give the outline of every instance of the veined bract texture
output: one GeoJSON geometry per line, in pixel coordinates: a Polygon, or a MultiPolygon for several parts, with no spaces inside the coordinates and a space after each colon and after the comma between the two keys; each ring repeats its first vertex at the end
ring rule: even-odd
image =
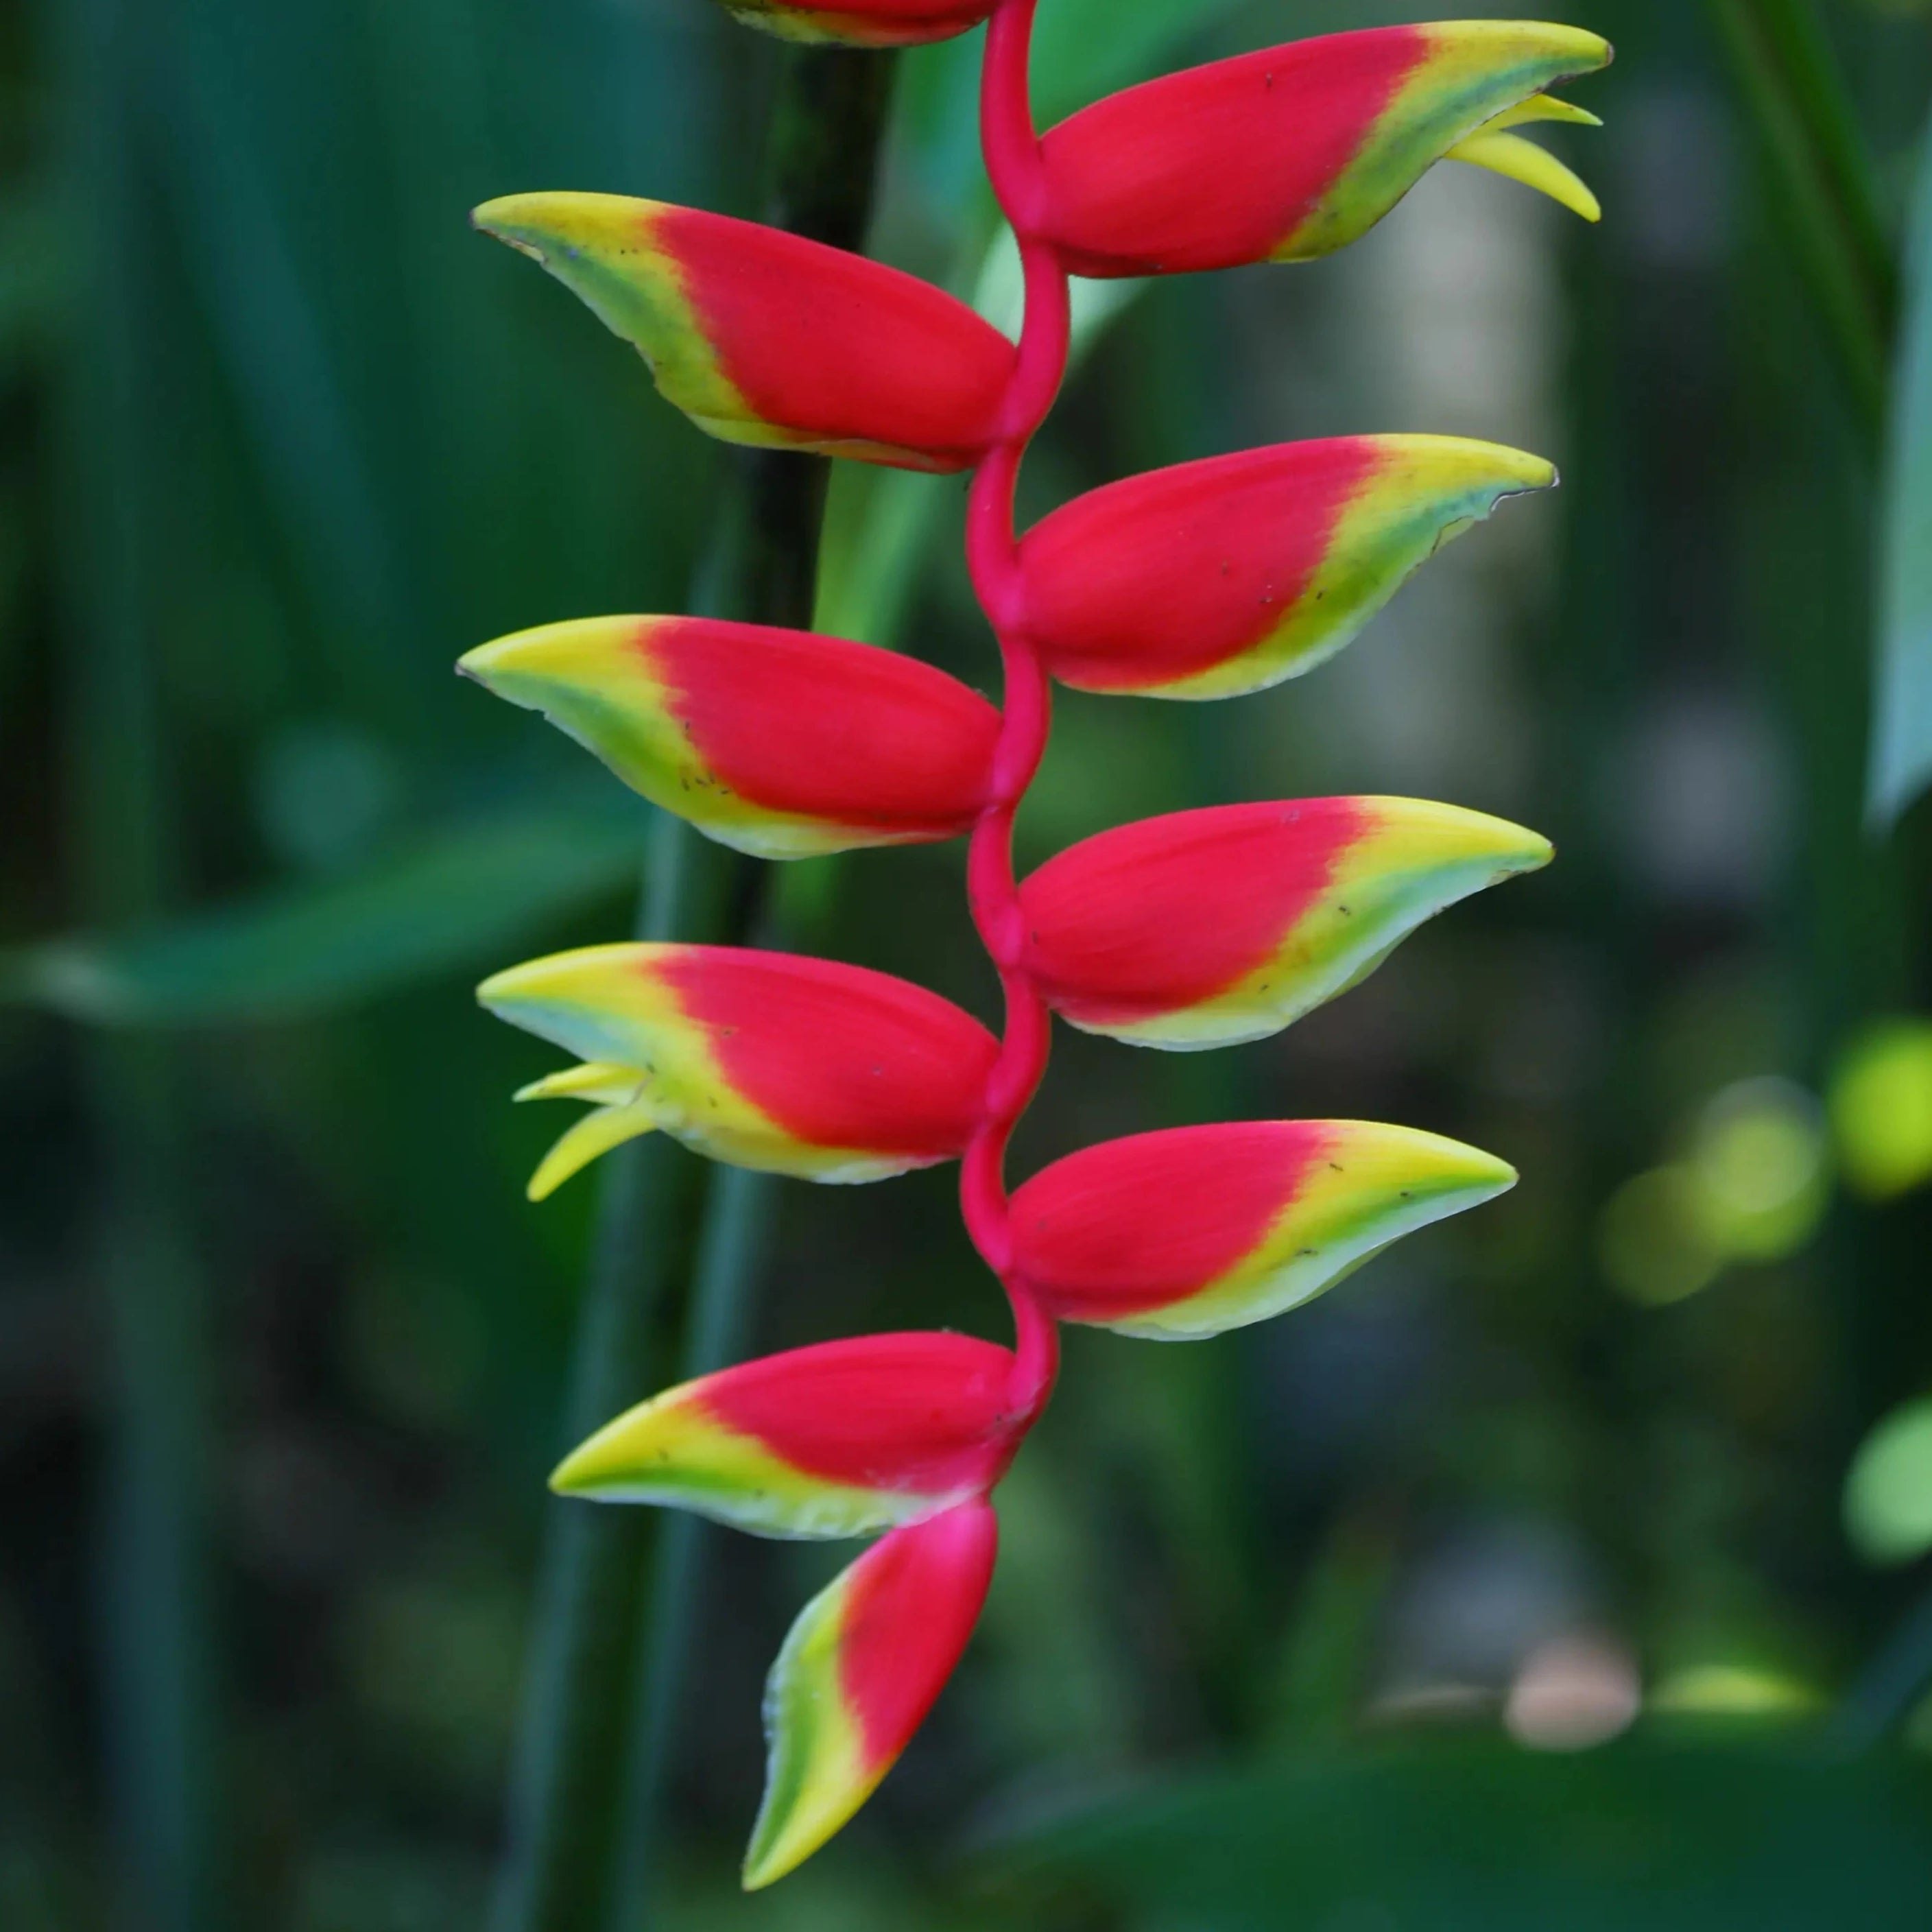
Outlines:
{"type": "Polygon", "coordinates": [[[736,17],[792,39],[890,48],[986,28],[980,116],[988,176],[1018,242],[1026,302],[1017,344],[944,291],[860,256],[725,215],[598,192],[509,194],[477,210],[477,225],[538,261],[642,356],[662,395],[708,433],[737,442],[970,477],[966,560],[1004,673],[999,707],[932,668],[849,640],[671,614],[577,616],[482,645],[462,667],[496,694],[548,717],[644,796],[722,842],[771,860],[964,837],[971,916],[1000,982],[1001,1032],[919,986],[850,965],[754,950],[670,944],[597,946],[507,968],[480,989],[488,1008],[574,1057],[518,1096],[584,1106],[530,1183],[540,1198],[622,1141],[660,1130],[711,1159],[819,1182],[862,1183],[957,1161],[965,1228],[1010,1305],[1012,1346],[920,1331],[825,1342],[646,1396],[565,1459],[554,1486],[573,1498],[674,1504],[765,1536],[879,1538],[802,1612],[767,1684],[768,1778],[743,1874],[758,1888],[795,1868],[855,1814],[903,1750],[967,1647],[996,1558],[992,1492],[1054,1390],[1063,1321],[1179,1340],[1262,1321],[1322,1294],[1402,1235],[1496,1197],[1516,1178],[1505,1160],[1419,1129],[1346,1120],[1244,1121],[1147,1134],[1074,1151],[1009,1192],[1006,1145],[1046,1070],[1053,1016],[1131,1045],[1194,1051],[1264,1038],[1358,984],[1424,920],[1552,856],[1538,834],[1453,805],[1370,795],[1257,802],[1178,814],[1102,832],[1016,878],[1012,822],[1047,748],[1054,680],[1090,692],[1198,701],[1240,695],[1306,673],[1343,648],[1447,540],[1556,476],[1542,458],[1482,441],[1378,434],[1256,449],[1118,481],[1016,530],[1016,478],[1068,366],[1070,276],[1154,275],[1321,257],[1366,232],[1439,160],[1491,170],[1596,219],[1589,190],[1519,129],[1594,118],[1547,90],[1604,66],[1609,45],[1579,28],[1526,22],[1452,22],[1342,33],[1215,62],[1108,96],[1042,135],[1028,106],[1034,0],[724,0],[736,17]]]}

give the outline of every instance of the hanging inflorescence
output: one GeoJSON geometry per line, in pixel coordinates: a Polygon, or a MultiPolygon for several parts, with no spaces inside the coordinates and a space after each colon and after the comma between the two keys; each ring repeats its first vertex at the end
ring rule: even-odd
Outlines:
{"type": "Polygon", "coordinates": [[[1263,448],[1136,477],[1081,496],[1017,536],[1015,479],[1066,367],[1070,276],[1148,275],[1319,256],[1361,235],[1445,157],[1513,176],[1594,219],[1589,191],[1516,125],[1593,118],[1543,91],[1608,62],[1600,37],[1542,23],[1470,22],[1342,34],[1218,62],[1117,94],[1037,136],[1028,101],[1030,0],[726,0],[735,14],[794,38],[890,46],[940,39],[988,22],[980,114],[986,167],[1024,267],[1025,322],[1017,346],[940,290],[862,258],[747,222],[642,200],[582,193],[510,196],[478,210],[478,226],[533,256],[644,355],[664,396],[724,439],[972,477],[967,537],[972,581],[1002,654],[1003,709],[920,662],[838,638],[704,619],[631,616],[555,624],[483,646],[463,667],[505,698],[545,713],[647,798],[736,849],[774,860],[968,835],[970,904],[1005,998],[1000,1037],[933,993],[851,965],[750,949],[637,943],[579,950],[500,973],[480,989],[489,1008],[581,1058],[521,1094],[589,1102],[531,1181],[536,1198],[622,1141],[657,1129],[719,1160],[821,1181],[867,1181],[957,1158],[966,1226],[1012,1304],[1014,1348],[937,1332],[836,1341],[742,1365],[671,1390],[614,1420],[564,1461],[554,1486],[576,1497],[680,1505],[761,1534],[840,1538],[885,1533],[800,1614],[770,1678],[768,1786],[745,1866],[748,1886],[768,1884],[807,1857],[853,1815],[903,1749],[964,1650],[990,1580],[997,1534],[988,1497],[1052,1391],[1063,1320],[1168,1340],[1210,1335],[1302,1304],[1402,1234],[1502,1192],[1516,1178],[1503,1161],[1426,1132],[1353,1121],[1258,1121],[1155,1132],[1084,1149],[1006,1192],[1006,1148],[1046,1067],[1050,1016],[1139,1045],[1188,1050],[1263,1038],[1358,982],[1416,926],[1459,898],[1550,858],[1544,838],[1489,816],[1403,798],[1339,797],[1191,811],[1104,832],[1016,881],[1012,826],[1048,740],[1051,678],[1089,691],[1198,700],[1253,692],[1306,670],[1341,648],[1435,550],[1508,496],[1553,483],[1547,462],[1498,446],[1430,436],[1364,436],[1263,448]]]}

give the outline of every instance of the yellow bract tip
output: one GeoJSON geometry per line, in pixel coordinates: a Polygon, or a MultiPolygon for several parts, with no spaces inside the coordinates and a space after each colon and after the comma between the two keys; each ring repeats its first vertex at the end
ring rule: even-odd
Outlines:
{"type": "Polygon", "coordinates": [[[1493,866],[1497,878],[1544,868],[1556,856],[1553,844],[1546,836],[1501,818],[1435,801],[1388,797],[1363,801],[1373,808],[1379,821],[1377,860],[1425,866],[1481,862],[1493,866]]]}
{"type": "Polygon", "coordinates": [[[534,1172],[526,1187],[526,1198],[534,1203],[542,1202],[596,1159],[617,1146],[654,1131],[658,1124],[646,1102],[637,1101],[624,1106],[602,1106],[574,1124],[551,1148],[534,1172]]]}
{"type": "Polygon", "coordinates": [[[1602,209],[1597,196],[1573,171],[1548,152],[1515,134],[1484,130],[1448,148],[1445,158],[1489,170],[1544,194],[1592,224],[1600,220],[1602,209]]]}
{"type": "Polygon", "coordinates": [[[470,219],[476,228],[541,259],[548,244],[569,250],[596,245],[638,245],[645,238],[651,220],[662,212],[664,204],[642,198],[577,191],[524,192],[495,198],[473,208],[470,219]]]}

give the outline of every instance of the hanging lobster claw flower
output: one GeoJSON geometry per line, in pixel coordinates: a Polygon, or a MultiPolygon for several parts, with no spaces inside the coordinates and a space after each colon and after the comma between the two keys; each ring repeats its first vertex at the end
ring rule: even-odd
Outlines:
{"type": "Polygon", "coordinates": [[[812,1346],[738,1366],[672,1389],[621,1416],[591,1437],[563,1462],[550,1479],[555,1490],[595,1500],[680,1506],[752,1533],[784,1537],[836,1538],[866,1534],[926,1518],[991,1490],[1012,1452],[1006,1397],[1014,1358],[1006,1348],[956,1334],[878,1334],[812,1346]]]}
{"type": "Polygon", "coordinates": [[[1612,50],[1600,36],[1570,27],[1525,22],[1460,22],[1351,32],[1295,43],[1186,70],[1106,98],[1054,128],[1043,138],[1048,224],[1074,273],[1100,278],[1220,268],[1256,262],[1310,260],[1352,242],[1388,213],[1434,162],[1448,157],[1490,167],[1543,189],[1594,220],[1595,201],[1561,164],[1506,129],[1530,118],[1577,118],[1562,108],[1522,110],[1552,85],[1605,66],[1612,50]]]}
{"type": "Polygon", "coordinates": [[[646,358],[662,393],[703,429],[729,442],[843,456],[914,470],[947,472],[970,466],[986,446],[1016,358],[1012,344],[963,304],[929,284],[863,257],[756,224],[647,200],[590,193],[510,195],[476,209],[476,225],[533,257],[646,358]]]}
{"type": "Polygon", "coordinates": [[[985,1501],[975,1501],[884,1537],[808,1604],[791,1628],[767,1682],[764,1709],[770,1755],[764,1797],[744,1864],[746,1888],[762,1888],[795,1868],[850,1820],[898,1757],[953,1670],[976,1623],[992,1574],[998,1543],[995,1515],[985,1501]]]}
{"type": "Polygon", "coordinates": [[[1155,1340],[1192,1340],[1262,1321],[1314,1298],[1401,1236],[1507,1192],[1517,1177],[1505,1162],[1456,1142],[1411,1129],[1353,1121],[1234,1123],[1156,1132],[1089,1148],[1053,1164],[1019,1187],[1012,1201],[1017,1268],[1056,1318],[1155,1340]]]}
{"type": "Polygon", "coordinates": [[[1443,804],[1394,798],[1349,797],[1202,808],[1125,826],[1082,842],[1052,858],[1021,886],[1028,968],[1047,1003],[1076,1026],[1140,1045],[1183,1050],[1239,1043],[1269,1036],[1361,980],[1418,926],[1458,900],[1511,875],[1546,864],[1552,850],[1543,837],[1499,819],[1443,804]]]}
{"type": "Polygon", "coordinates": [[[595,753],[638,792],[723,843],[762,858],[779,859],[950,838],[969,830],[984,800],[1000,714],[985,698],[918,660],[833,637],[694,617],[597,618],[549,625],[500,639],[468,653],[459,668],[509,701],[540,712],[595,753]]]}
{"type": "Polygon", "coordinates": [[[1082,689],[1190,700],[1252,692],[1307,670],[1344,647],[1434,551],[1514,494],[1550,487],[1557,473],[1547,461],[1504,446],[1456,438],[1403,434],[1356,437],[1280,445],[1180,465],[1127,478],[1075,499],[1033,526],[1020,545],[1028,628],[1050,670],[1064,682],[1082,689]]]}
{"type": "Polygon", "coordinates": [[[562,1078],[594,1084],[593,1100],[619,1094],[618,1069],[634,1082],[630,1100],[652,1124],[701,1153],[736,1165],[826,1182],[871,1181],[958,1156],[974,1130],[997,1044],[980,1023],[935,994],[884,974],[817,958],[733,947],[641,943],[594,946],[536,960],[494,975],[478,990],[481,1001],[499,1016],[581,1055],[596,1071],[573,1070],[562,1078]]]}
{"type": "Polygon", "coordinates": [[[722,0],[728,10],[740,21],[793,40],[887,48],[930,43],[957,36],[986,20],[998,0],[840,0],[831,5],[812,4],[812,0],[722,0]]]}

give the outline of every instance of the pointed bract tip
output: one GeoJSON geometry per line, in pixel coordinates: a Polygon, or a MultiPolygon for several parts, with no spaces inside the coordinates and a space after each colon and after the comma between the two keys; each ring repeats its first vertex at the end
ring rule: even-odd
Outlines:
{"type": "Polygon", "coordinates": [[[1444,22],[1419,29],[1440,46],[1492,50],[1496,58],[1546,62],[1569,76],[1598,72],[1612,62],[1615,50],[1608,39],[1594,32],[1566,24],[1536,21],[1488,20],[1444,22]]]}
{"type": "Polygon", "coordinates": [[[590,1436],[559,1462],[548,1478],[549,1490],[559,1495],[593,1498],[610,1486],[615,1464],[625,1460],[623,1451],[627,1443],[629,1448],[628,1465],[634,1471],[638,1458],[639,1430],[657,1405],[650,1402],[625,1413],[590,1436]]]}
{"type": "Polygon", "coordinates": [[[1490,862],[1499,878],[1547,866],[1555,856],[1555,847],[1545,836],[1498,817],[1434,801],[1383,797],[1362,801],[1376,815],[1382,837],[1400,843],[1407,856],[1420,862],[1490,862]]]}
{"type": "Polygon", "coordinates": [[[1412,1186],[1465,1197],[1465,1206],[1495,1198],[1514,1188],[1521,1176],[1510,1162],[1472,1145],[1420,1130],[1376,1124],[1352,1124],[1364,1142],[1379,1142],[1399,1160],[1412,1186]]]}
{"type": "Polygon", "coordinates": [[[650,220],[658,213],[662,204],[638,198],[610,194],[560,190],[516,194],[496,198],[476,206],[470,214],[472,226],[542,262],[556,252],[570,254],[591,246],[640,246],[646,241],[650,220]]]}
{"type": "Polygon", "coordinates": [[[617,944],[581,948],[522,962],[490,975],[477,988],[477,998],[485,1006],[554,996],[566,988],[578,995],[609,985],[609,979],[640,964],[639,948],[632,944],[617,944]]]}
{"type": "Polygon", "coordinates": [[[532,676],[566,680],[606,673],[622,645],[646,627],[644,619],[628,617],[563,620],[510,633],[474,647],[458,661],[458,670],[500,694],[504,680],[532,676]]]}
{"type": "Polygon", "coordinates": [[[1376,439],[1385,452],[1390,478],[1398,481],[1406,470],[1433,490],[1462,489],[1492,490],[1496,500],[1553,488],[1558,478],[1556,466],[1546,458],[1510,446],[1475,439],[1425,434],[1400,434],[1376,439]]]}

